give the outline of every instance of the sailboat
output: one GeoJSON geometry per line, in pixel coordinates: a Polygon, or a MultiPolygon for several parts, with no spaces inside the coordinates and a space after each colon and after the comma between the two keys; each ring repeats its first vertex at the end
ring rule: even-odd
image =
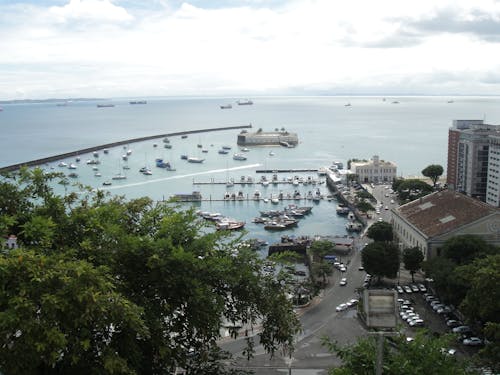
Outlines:
{"type": "Polygon", "coordinates": [[[127,178],[125,174],[122,173],[122,170],[120,160],[119,162],[119,168],[118,172],[114,177],[113,175],[112,180],[123,180],[127,178]]]}

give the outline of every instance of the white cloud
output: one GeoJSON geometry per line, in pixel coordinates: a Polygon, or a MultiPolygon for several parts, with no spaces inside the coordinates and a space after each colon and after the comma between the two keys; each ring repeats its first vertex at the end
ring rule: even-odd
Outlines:
{"type": "Polygon", "coordinates": [[[496,79],[499,64],[494,58],[498,46],[488,32],[494,30],[499,13],[497,2],[479,0],[472,5],[466,0],[403,2],[396,0],[365,1],[295,0],[272,5],[268,2],[232,1],[230,6],[223,6],[212,0],[210,9],[185,2],[175,9],[172,3],[155,3],[155,9],[139,8],[140,2],[134,2],[134,7],[127,7],[131,1],[91,0],[71,0],[66,5],[45,7],[19,5],[0,8],[0,98],[11,98],[17,89],[29,96],[53,96],[52,92],[82,96],[169,95],[183,94],[266,93],[294,91],[336,93],[389,92],[420,92],[434,94],[441,90],[457,93],[497,93],[500,87],[496,79]],[[463,23],[470,19],[476,20],[487,15],[490,27],[480,29],[477,23],[463,23]],[[447,76],[446,85],[437,83],[447,76]]]}

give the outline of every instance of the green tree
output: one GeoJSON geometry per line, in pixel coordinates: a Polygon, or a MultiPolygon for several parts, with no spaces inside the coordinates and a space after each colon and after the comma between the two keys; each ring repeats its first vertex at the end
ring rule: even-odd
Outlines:
{"type": "Polygon", "coordinates": [[[495,250],[482,239],[481,237],[473,235],[463,235],[457,236],[451,238],[446,241],[442,248],[442,253],[444,257],[450,259],[458,265],[471,263],[476,257],[486,256],[488,254],[492,254],[495,250]]]}
{"type": "MultiPolygon", "coordinates": [[[[221,360],[225,357],[217,347],[223,321],[232,323],[231,335],[236,335],[238,325],[260,325],[259,339],[265,350],[272,353],[279,349],[287,353],[293,352],[293,336],[300,331],[300,325],[284,287],[276,278],[262,274],[262,262],[255,253],[244,249],[235,251],[238,239],[229,234],[216,231],[198,218],[192,210],[181,209],[173,203],[154,203],[148,198],[129,200],[82,188],[79,195],[56,196],[48,185],[59,177],[34,171],[23,171],[15,180],[7,176],[0,183],[0,201],[7,204],[0,208],[2,231],[17,235],[21,246],[19,250],[0,255],[0,335],[13,343],[0,346],[0,369],[9,374],[59,373],[86,374],[121,373],[151,374],[168,373],[179,365],[194,373],[201,367],[206,375],[224,373],[221,360]],[[12,193],[18,204],[12,206],[4,195],[12,193]],[[197,353],[196,361],[192,361],[191,350],[197,353]]],[[[254,349],[253,338],[248,338],[248,356],[254,349]]]]}
{"type": "Polygon", "coordinates": [[[393,229],[391,224],[383,221],[381,222],[377,222],[373,224],[369,227],[367,232],[367,236],[375,241],[393,241],[393,229]]]}
{"type": "Polygon", "coordinates": [[[363,201],[356,204],[356,208],[361,211],[367,213],[365,212],[371,211],[375,211],[375,209],[372,204],[368,203],[370,202],[363,201]]]}
{"type": "Polygon", "coordinates": [[[313,242],[309,248],[310,253],[312,254],[316,261],[323,262],[325,254],[326,255],[328,255],[333,253],[335,247],[333,243],[331,241],[327,240],[317,240],[313,242]]]}
{"type": "Polygon", "coordinates": [[[393,243],[387,242],[372,242],[365,246],[362,252],[362,264],[367,273],[378,277],[379,281],[381,277],[396,278],[399,268],[400,263],[399,250],[393,243]]]}
{"type": "Polygon", "coordinates": [[[423,176],[430,178],[433,183],[434,188],[439,178],[443,173],[443,167],[440,165],[432,164],[423,169],[421,172],[423,176]]]}
{"type": "MultiPolygon", "coordinates": [[[[448,355],[441,349],[448,347],[453,337],[436,338],[421,332],[416,335],[413,342],[407,342],[406,338],[402,335],[385,339],[383,349],[383,375],[416,375],[427,374],[444,375],[455,374],[459,375],[476,374],[476,372],[470,369],[470,364],[466,361],[459,361],[448,355]]],[[[330,369],[329,375],[371,375],[375,373],[377,346],[375,337],[362,337],[354,344],[342,346],[326,337],[323,341],[330,351],[340,357],[343,364],[339,367],[330,369]]]]}
{"type": "Polygon", "coordinates": [[[421,250],[417,246],[412,248],[408,248],[403,251],[403,261],[405,269],[409,271],[412,277],[412,282],[414,282],[414,275],[421,267],[422,263],[424,259],[424,256],[421,250]]]}
{"type": "Polygon", "coordinates": [[[322,279],[322,284],[325,285],[327,284],[327,277],[332,275],[333,273],[333,266],[331,263],[327,262],[323,262],[321,263],[314,263],[312,268],[313,270],[314,276],[322,279]]]}
{"type": "Polygon", "coordinates": [[[425,182],[418,179],[399,179],[392,184],[396,189],[392,189],[398,194],[399,199],[402,203],[414,200],[429,194],[433,191],[433,187],[425,182]]]}

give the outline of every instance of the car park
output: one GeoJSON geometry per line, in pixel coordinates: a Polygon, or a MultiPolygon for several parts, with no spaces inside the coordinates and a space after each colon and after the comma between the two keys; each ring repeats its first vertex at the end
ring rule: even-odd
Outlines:
{"type": "Polygon", "coordinates": [[[483,345],[483,341],[480,338],[476,337],[471,337],[463,340],[463,344],[469,346],[478,346],[483,345]]]}

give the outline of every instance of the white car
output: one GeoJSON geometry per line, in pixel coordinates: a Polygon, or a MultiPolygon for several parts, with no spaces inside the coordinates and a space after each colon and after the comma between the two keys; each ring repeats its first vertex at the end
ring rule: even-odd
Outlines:
{"type": "Polygon", "coordinates": [[[463,344],[469,346],[479,346],[483,344],[482,340],[480,338],[476,337],[471,337],[463,340],[463,344]]]}
{"type": "Polygon", "coordinates": [[[344,303],[341,304],[336,307],[336,311],[339,312],[343,311],[348,308],[348,305],[344,303]]]}
{"type": "Polygon", "coordinates": [[[346,278],[342,278],[339,284],[341,286],[346,286],[347,284],[347,280],[346,278]]]}
{"type": "Polygon", "coordinates": [[[410,287],[408,286],[403,286],[404,291],[407,293],[412,293],[412,291],[410,287]]]}

